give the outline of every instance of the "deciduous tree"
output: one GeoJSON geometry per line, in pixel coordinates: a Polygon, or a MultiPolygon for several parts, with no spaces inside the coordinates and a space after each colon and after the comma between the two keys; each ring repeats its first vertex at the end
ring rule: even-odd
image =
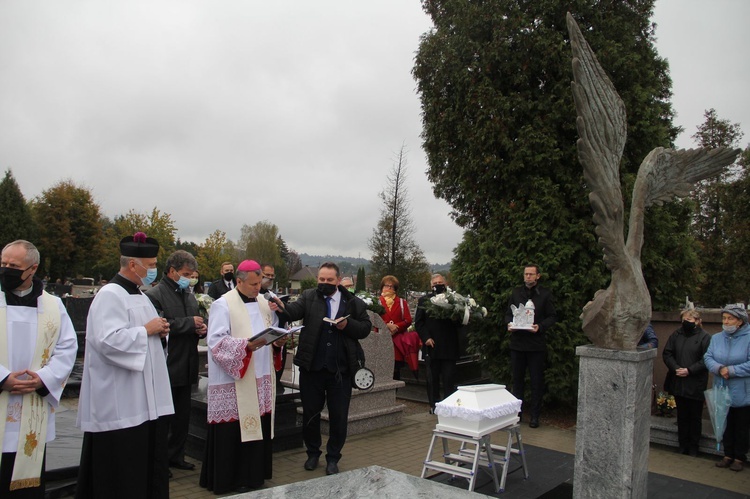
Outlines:
{"type": "Polygon", "coordinates": [[[199,249],[196,257],[201,275],[204,280],[215,280],[219,278],[221,264],[226,261],[233,262],[233,246],[226,236],[226,233],[217,229],[210,235],[206,239],[199,249]]]}
{"type": "Polygon", "coordinates": [[[65,180],[44,191],[32,204],[32,213],[39,232],[37,245],[48,273],[52,279],[89,275],[102,254],[102,218],[99,205],[95,201],[92,192],[84,187],[79,187],[70,180],[65,180]]]}

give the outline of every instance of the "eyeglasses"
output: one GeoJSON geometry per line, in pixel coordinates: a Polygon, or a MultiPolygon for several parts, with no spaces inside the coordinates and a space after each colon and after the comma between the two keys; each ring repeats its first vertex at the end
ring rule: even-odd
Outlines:
{"type": "Polygon", "coordinates": [[[386,288],[386,287],[389,288],[394,289],[394,285],[390,284],[385,284],[381,287],[386,288]]]}

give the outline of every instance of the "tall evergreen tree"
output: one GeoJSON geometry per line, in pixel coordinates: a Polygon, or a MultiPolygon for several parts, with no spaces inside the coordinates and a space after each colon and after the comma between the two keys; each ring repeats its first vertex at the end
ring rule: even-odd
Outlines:
{"type": "Polygon", "coordinates": [[[23,239],[34,242],[36,231],[35,225],[28,205],[10,169],[8,169],[0,185],[0,250],[7,244],[18,239],[23,239]]]}
{"type": "Polygon", "coordinates": [[[366,274],[364,265],[358,268],[355,286],[355,292],[365,291],[367,286],[366,285],[366,274]]]}
{"type": "Polygon", "coordinates": [[[384,275],[394,275],[399,279],[401,291],[420,289],[424,289],[425,281],[429,281],[429,266],[421,249],[414,239],[414,228],[411,217],[406,179],[407,170],[404,146],[403,145],[387,178],[386,188],[379,194],[382,202],[381,216],[367,245],[372,252],[371,278],[373,283],[379,282],[384,275]]]}
{"type": "MultiPolygon", "coordinates": [[[[596,290],[606,287],[609,276],[603,264],[576,149],[575,111],[571,93],[571,55],[565,20],[566,11],[571,10],[622,98],[628,113],[628,135],[620,176],[628,193],[642,158],[655,146],[670,146],[678,130],[671,125],[670,82],[667,64],[654,49],[653,0],[635,0],[631,2],[487,0],[422,0],[435,27],[422,38],[413,71],[422,103],[424,148],[430,165],[427,173],[436,195],[450,202],[456,222],[466,229],[451,268],[456,287],[473,295],[490,309],[491,318],[473,326],[472,349],[481,353],[492,376],[499,381],[510,381],[508,341],[503,322],[511,287],[521,283],[524,263],[541,265],[544,285],[554,290],[560,321],[548,336],[548,399],[570,403],[576,402],[577,366],[574,347],[588,342],[581,333],[580,312],[596,290]]],[[[681,265],[689,256],[684,249],[668,244],[680,235],[669,231],[679,229],[672,205],[651,210],[646,219],[647,246],[669,248],[670,268],[653,267],[644,248],[644,275],[651,286],[654,305],[666,307],[677,297],[668,296],[689,279],[681,265]]]]}
{"type": "MultiPolygon", "coordinates": [[[[692,232],[699,246],[700,272],[696,273],[698,277],[699,287],[695,295],[695,302],[704,306],[719,307],[733,301],[737,288],[735,268],[735,255],[729,255],[729,246],[737,246],[729,241],[728,227],[732,220],[727,210],[727,204],[734,201],[733,197],[727,196],[729,186],[736,182],[743,172],[736,166],[718,177],[702,181],[695,187],[694,196],[697,208],[693,219],[692,232]]],[[[719,118],[714,108],[704,112],[704,123],[698,126],[693,138],[700,147],[715,148],[724,146],[731,147],[739,145],[743,135],[739,124],[733,124],[729,121],[719,118]]],[[[747,221],[747,212],[733,214],[747,221]]]]}

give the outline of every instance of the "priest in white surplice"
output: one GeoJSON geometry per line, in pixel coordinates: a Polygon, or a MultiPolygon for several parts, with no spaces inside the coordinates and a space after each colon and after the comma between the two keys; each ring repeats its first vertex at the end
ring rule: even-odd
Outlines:
{"type": "Polygon", "coordinates": [[[55,438],[55,424],[54,409],[58,406],[63,389],[75,361],[77,346],[75,330],[65,308],[60,299],[43,291],[43,282],[35,276],[40,260],[39,251],[29,241],[17,240],[5,246],[2,252],[0,267],[0,389],[0,445],[2,452],[0,463],[0,498],[44,498],[44,460],[46,443],[55,438]]]}
{"type": "Polygon", "coordinates": [[[261,487],[265,480],[272,477],[272,448],[275,390],[274,349],[263,340],[251,342],[249,338],[278,323],[276,304],[270,303],[259,293],[261,285],[261,267],[256,261],[244,260],[237,268],[236,287],[214,302],[211,307],[207,340],[209,351],[208,361],[209,373],[206,453],[201,472],[200,485],[215,493],[242,492],[261,487]]]}
{"type": "Polygon", "coordinates": [[[174,413],[165,355],[160,339],[170,332],[167,320],[159,317],[151,301],[139,289],[141,285],[149,286],[156,276],[156,264],[159,247],[157,241],[140,232],[120,240],[120,272],[97,293],[90,308],[87,321],[83,376],[79,401],[78,424],[84,432],[76,498],[169,498],[169,492],[165,417],[174,413]]]}

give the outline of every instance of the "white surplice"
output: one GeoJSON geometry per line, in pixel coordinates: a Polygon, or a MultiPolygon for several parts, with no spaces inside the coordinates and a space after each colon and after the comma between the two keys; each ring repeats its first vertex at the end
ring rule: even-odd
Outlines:
{"type": "MultiPolygon", "coordinates": [[[[55,298],[60,313],[60,333],[49,362],[46,366],[36,371],[49,392],[43,399],[53,408],[58,407],[63,390],[76,358],[77,348],[76,334],[70,318],[60,298],[55,298]]],[[[12,372],[28,369],[31,365],[36,346],[37,336],[37,315],[43,311],[39,308],[20,306],[7,306],[8,344],[0,347],[8,349],[9,366],[0,364],[0,381],[4,379],[12,372]]],[[[23,395],[9,395],[8,407],[7,416],[4,436],[2,442],[2,452],[17,452],[18,436],[20,429],[20,418],[23,395]]],[[[48,410],[46,442],[51,442],[55,437],[55,419],[53,410],[48,410]]],[[[42,307],[42,300],[38,299],[38,307],[42,307]]]]}
{"type": "Polygon", "coordinates": [[[88,313],[83,377],[80,394],[77,426],[87,432],[100,432],[135,427],[146,421],[174,413],[165,355],[158,335],[148,336],[144,325],[159,315],[147,296],[143,294],[132,295],[115,282],[102,287],[95,297],[88,313]]]}
{"type": "MultiPolygon", "coordinates": [[[[208,422],[213,423],[237,420],[238,412],[235,385],[235,380],[239,378],[245,351],[246,339],[232,338],[229,309],[225,298],[221,297],[212,304],[208,327],[207,344],[209,350],[208,361],[209,385],[207,397],[208,413],[208,422]]],[[[272,346],[266,345],[253,352],[255,376],[258,381],[260,413],[270,412],[272,406],[271,383],[275,383],[275,371],[273,367],[272,346]]],[[[243,303],[250,318],[253,334],[259,333],[267,328],[257,302],[243,303]]],[[[272,326],[278,326],[278,317],[272,313],[272,326]]]]}

